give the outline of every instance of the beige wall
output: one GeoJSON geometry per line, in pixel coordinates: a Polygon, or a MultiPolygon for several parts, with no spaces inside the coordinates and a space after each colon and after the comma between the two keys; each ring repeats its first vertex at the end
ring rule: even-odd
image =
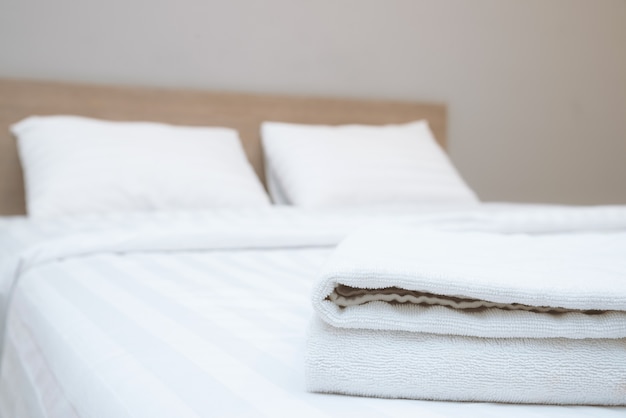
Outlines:
{"type": "Polygon", "coordinates": [[[447,101],[450,115],[449,137],[451,157],[472,187],[486,200],[574,203],[626,203],[626,0],[128,0],[0,0],[0,76],[168,86],[200,87],[208,89],[447,101]]]}

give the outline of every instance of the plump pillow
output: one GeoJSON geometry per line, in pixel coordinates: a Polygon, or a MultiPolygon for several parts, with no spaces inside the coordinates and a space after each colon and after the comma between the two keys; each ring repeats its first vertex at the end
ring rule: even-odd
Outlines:
{"type": "Polygon", "coordinates": [[[32,217],[49,217],[93,213],[136,211],[196,209],[223,207],[248,207],[269,205],[269,199],[247,159],[235,130],[217,127],[187,127],[145,122],[113,122],[74,116],[32,116],[15,124],[10,128],[18,141],[18,147],[24,173],[28,214],[32,217]]]}
{"type": "Polygon", "coordinates": [[[477,202],[477,197],[461,178],[446,155],[436,142],[426,120],[406,124],[377,126],[356,125],[330,126],[264,122],[261,129],[267,178],[270,194],[275,202],[306,207],[331,207],[335,206],[470,203],[477,202]]]}

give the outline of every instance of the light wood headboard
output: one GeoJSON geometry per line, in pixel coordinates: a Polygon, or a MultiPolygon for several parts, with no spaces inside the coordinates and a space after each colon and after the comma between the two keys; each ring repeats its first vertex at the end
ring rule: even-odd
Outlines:
{"type": "Polygon", "coordinates": [[[0,215],[25,214],[23,181],[15,141],[8,129],[9,125],[31,115],[70,114],[113,120],[157,121],[175,124],[231,127],[239,131],[247,155],[260,178],[264,180],[263,164],[259,134],[260,123],[265,120],[315,124],[342,124],[351,123],[374,124],[401,123],[421,119],[427,119],[438,141],[445,147],[446,135],[446,108],[442,104],[340,99],[230,93],[74,84],[42,81],[0,80],[0,215]]]}

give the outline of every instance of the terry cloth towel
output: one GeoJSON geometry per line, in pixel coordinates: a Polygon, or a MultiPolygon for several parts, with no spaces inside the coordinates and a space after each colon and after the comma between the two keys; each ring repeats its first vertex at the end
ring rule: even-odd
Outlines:
{"type": "Polygon", "coordinates": [[[306,362],[307,386],[310,391],[397,398],[525,403],[626,405],[626,232],[576,233],[537,235],[472,232],[445,232],[397,226],[362,230],[351,235],[338,246],[313,291],[313,303],[316,314],[309,331],[306,362]]]}

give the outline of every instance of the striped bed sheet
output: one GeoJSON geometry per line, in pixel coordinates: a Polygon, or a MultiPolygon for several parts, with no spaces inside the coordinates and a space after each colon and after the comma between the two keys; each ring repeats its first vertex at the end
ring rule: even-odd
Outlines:
{"type": "Polygon", "coordinates": [[[143,215],[19,224],[3,230],[0,244],[4,252],[0,264],[5,292],[6,329],[0,366],[0,416],[4,418],[41,417],[107,417],[310,416],[410,416],[437,417],[476,416],[616,417],[625,415],[625,408],[544,406],[390,400],[306,393],[304,386],[304,342],[311,315],[310,290],[317,274],[336,244],[349,232],[367,223],[399,220],[459,228],[493,221],[495,213],[508,213],[512,207],[462,211],[413,211],[390,213],[314,213],[291,210],[243,211],[143,215]]]}

